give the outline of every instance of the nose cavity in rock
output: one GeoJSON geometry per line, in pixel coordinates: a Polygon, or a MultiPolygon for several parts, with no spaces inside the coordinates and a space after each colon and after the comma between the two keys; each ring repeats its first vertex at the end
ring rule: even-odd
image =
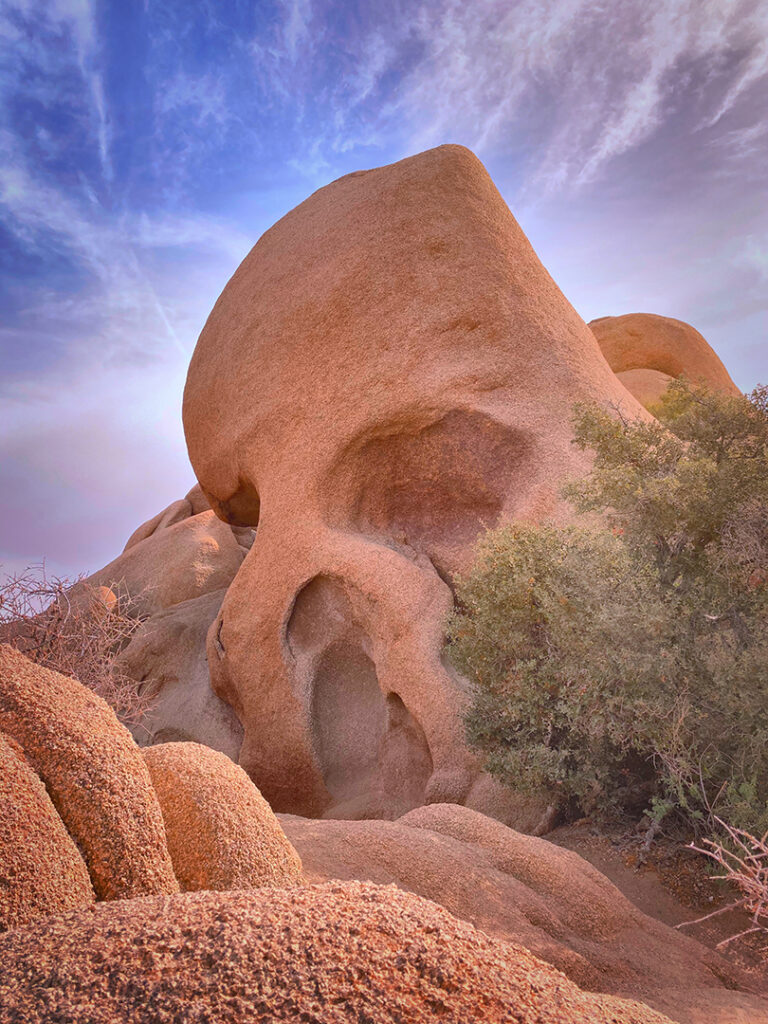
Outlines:
{"type": "Polygon", "coordinates": [[[311,580],[296,597],[287,632],[288,647],[295,661],[298,688],[305,705],[314,754],[333,804],[329,812],[335,816],[370,816],[395,817],[424,802],[425,789],[432,772],[432,760],[424,732],[399,694],[384,687],[377,673],[370,637],[356,615],[347,585],[342,579],[321,575],[311,580]]]}
{"type": "Polygon", "coordinates": [[[255,530],[258,525],[260,513],[260,497],[257,489],[250,480],[239,477],[237,489],[225,499],[220,499],[214,495],[210,495],[211,505],[219,518],[236,528],[248,527],[255,530]]]}
{"type": "Polygon", "coordinates": [[[346,447],[328,477],[327,505],[333,525],[400,547],[408,547],[427,556],[444,579],[456,568],[480,531],[496,524],[504,508],[518,515],[525,503],[533,468],[533,440],[529,434],[509,427],[480,411],[456,409],[431,422],[406,419],[378,427],[346,447]]]}

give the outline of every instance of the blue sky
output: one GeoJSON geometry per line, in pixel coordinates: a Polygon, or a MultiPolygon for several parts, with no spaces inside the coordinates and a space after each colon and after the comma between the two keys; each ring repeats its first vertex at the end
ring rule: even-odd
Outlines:
{"type": "Polygon", "coordinates": [[[632,311],[660,312],[693,322],[713,344],[743,390],[768,377],[768,3],[749,0],[420,0],[407,2],[188,0],[0,0],[0,561],[8,571],[42,559],[59,572],[91,571],[116,555],[135,526],[192,486],[179,415],[187,362],[208,311],[231,273],[264,229],[313,190],[351,170],[380,165],[444,142],[465,143],[481,157],[550,272],[585,319],[632,311]]]}

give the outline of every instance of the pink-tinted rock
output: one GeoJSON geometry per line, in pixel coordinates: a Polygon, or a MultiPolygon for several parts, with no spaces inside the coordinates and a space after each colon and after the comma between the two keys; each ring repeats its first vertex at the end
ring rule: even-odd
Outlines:
{"type": "Polygon", "coordinates": [[[215,889],[224,890],[295,884],[301,874],[301,862],[267,803],[243,770],[223,754],[197,743],[171,742],[150,747],[143,753],[162,810],[166,833],[175,873],[183,890],[215,889]]]}
{"type": "Polygon", "coordinates": [[[562,516],[560,481],[584,468],[584,456],[571,445],[570,409],[576,400],[612,401],[631,414],[643,414],[603,359],[594,336],[551,280],[478,159],[461,147],[445,146],[379,169],[347,176],[318,191],[264,234],[225,288],[203,330],[190,366],[184,401],[185,429],[193,467],[212,508],[231,525],[258,527],[253,546],[229,590],[208,638],[214,689],[234,707],[246,730],[240,760],[274,808],[314,815],[393,816],[426,801],[464,802],[477,779],[478,766],[466,747],[461,720],[467,689],[441,661],[443,624],[451,602],[448,575],[466,563],[478,532],[505,520],[562,516]]]}
{"type": "Polygon", "coordinates": [[[20,747],[0,732],[0,932],[17,927],[34,919],[92,903],[95,899],[87,869],[81,854],[58,814],[41,780],[26,761],[20,747]]]}
{"type": "Polygon", "coordinates": [[[76,680],[38,666],[8,645],[0,645],[0,729],[18,743],[28,763],[42,780],[61,819],[82,852],[97,897],[107,899],[179,891],[167,847],[161,811],[140,751],[106,703],[76,680]]]}
{"type": "Polygon", "coordinates": [[[186,893],[171,897],[127,901],[63,915],[0,937],[0,1013],[5,1021],[29,1024],[155,1024],[159,1022],[210,1021],[219,1024],[272,1024],[279,1021],[319,1024],[438,1024],[672,1024],[667,1018],[640,1004],[583,992],[560,973],[522,949],[489,938],[432,903],[392,887],[340,883],[301,889],[186,893]]]}
{"type": "Polygon", "coordinates": [[[584,989],[642,1000],[682,1024],[768,1024],[768,1001],[749,991],[751,984],[719,954],[639,911],[607,878],[578,855],[542,839],[521,834],[463,806],[433,805],[413,810],[397,821],[322,821],[281,815],[282,826],[301,856],[305,874],[312,883],[334,879],[388,883],[429,898],[490,936],[522,945],[563,972],[584,989]]]}
{"type": "Polygon", "coordinates": [[[738,390],[718,356],[698,331],[683,321],[653,314],[635,313],[614,317],[604,317],[591,321],[589,325],[596,337],[606,359],[623,384],[644,406],[649,407],[656,403],[665,391],[670,380],[682,376],[693,382],[702,382],[714,389],[729,394],[737,394],[738,390]]]}

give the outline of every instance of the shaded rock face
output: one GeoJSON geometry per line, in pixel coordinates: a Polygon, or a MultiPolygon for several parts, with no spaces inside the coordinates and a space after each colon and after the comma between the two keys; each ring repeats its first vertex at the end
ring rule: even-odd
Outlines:
{"type": "Polygon", "coordinates": [[[211,688],[206,649],[206,635],[218,612],[225,593],[223,589],[181,603],[160,611],[142,623],[123,652],[117,658],[117,666],[138,683],[149,705],[139,722],[131,726],[132,734],[141,747],[178,740],[205,744],[237,761],[242,740],[242,728],[232,708],[218,697],[211,688]]]}
{"type": "Polygon", "coordinates": [[[227,526],[214,515],[198,484],[185,497],[173,503],[136,529],[129,539],[122,554],[71,591],[74,599],[91,595],[95,587],[121,603],[121,609],[143,621],[118,659],[118,665],[148,697],[151,705],[139,724],[131,727],[134,737],[141,746],[171,741],[190,741],[202,743],[237,759],[242,739],[242,728],[232,708],[212,691],[206,651],[206,636],[225,594],[253,541],[253,529],[227,526]]]}
{"type": "Polygon", "coordinates": [[[571,447],[570,410],[576,400],[612,401],[632,416],[644,413],[607,366],[594,336],[557,289],[477,159],[462,147],[446,146],[380,169],[348,176],[318,191],[266,232],[229,282],[202,332],[190,368],[184,397],[184,422],[190,456],[203,491],[218,515],[231,525],[256,528],[256,539],[229,589],[207,643],[215,692],[234,707],[245,729],[240,761],[275,808],[315,816],[390,817],[434,799],[500,808],[493,786],[482,784],[463,737],[464,686],[441,660],[443,625],[452,600],[449,576],[466,564],[479,531],[505,520],[563,516],[558,491],[561,480],[584,469],[584,456],[571,447]]]}
{"type": "Polygon", "coordinates": [[[84,581],[92,588],[102,586],[112,589],[116,594],[127,593],[133,611],[144,618],[181,603],[227,587],[237,573],[247,550],[240,544],[230,528],[219,520],[210,509],[194,515],[173,522],[131,545],[117,558],[84,581]]]}
{"type": "Polygon", "coordinates": [[[638,1003],[583,992],[561,974],[523,949],[490,938],[428,901],[392,887],[337,883],[300,889],[187,893],[164,899],[149,898],[72,912],[0,937],[0,1010],[8,1024],[60,1024],[84,1021],[100,1024],[195,1020],[234,1024],[244,1022],[303,1021],[332,1024],[355,1020],[378,1024],[465,1024],[470,1021],[517,1024],[671,1024],[669,1019],[638,1003]]]}
{"type": "Polygon", "coordinates": [[[703,382],[713,389],[728,394],[737,394],[738,390],[718,356],[698,331],[683,321],[652,314],[635,313],[616,317],[604,317],[591,321],[589,325],[595,335],[605,358],[624,386],[647,408],[658,402],[671,380],[683,376],[693,382],[703,382]]]}

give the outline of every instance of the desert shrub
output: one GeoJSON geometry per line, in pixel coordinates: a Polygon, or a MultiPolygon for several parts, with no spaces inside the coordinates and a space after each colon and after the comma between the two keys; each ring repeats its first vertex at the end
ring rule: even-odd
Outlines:
{"type": "Polygon", "coordinates": [[[77,679],[104,699],[125,724],[134,724],[140,720],[148,708],[148,698],[140,692],[136,682],[118,669],[115,658],[127,644],[140,622],[133,612],[132,603],[124,587],[94,587],[81,579],[67,579],[48,575],[42,564],[7,577],[0,585],[0,642],[9,643],[38,664],[77,679]]]}
{"type": "Polygon", "coordinates": [[[768,542],[768,391],[759,388],[752,396],[725,397],[675,381],[658,410],[660,421],[628,421],[612,410],[581,406],[575,410],[575,444],[594,453],[593,472],[565,489],[578,511],[589,515],[590,529],[518,526],[492,531],[481,539],[473,569],[457,582],[457,609],[449,625],[450,656],[474,687],[467,723],[469,741],[484,754],[489,771],[515,787],[543,789],[589,813],[612,814],[646,805],[658,818],[674,811],[695,827],[716,813],[761,835],[768,825],[768,593],[766,578],[768,542]]]}

